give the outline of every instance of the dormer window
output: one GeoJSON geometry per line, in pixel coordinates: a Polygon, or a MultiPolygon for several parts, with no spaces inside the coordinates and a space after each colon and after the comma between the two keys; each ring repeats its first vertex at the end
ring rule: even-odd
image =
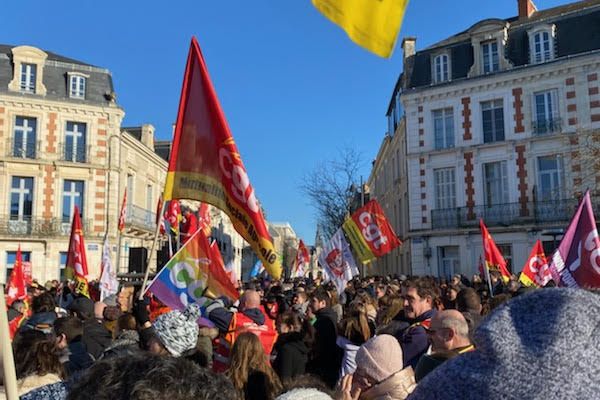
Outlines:
{"type": "Polygon", "coordinates": [[[434,82],[439,83],[449,81],[450,77],[450,73],[449,56],[446,54],[441,54],[434,57],[433,67],[434,82]]]}
{"type": "Polygon", "coordinates": [[[485,74],[494,72],[499,71],[499,63],[498,44],[495,40],[493,41],[483,42],[481,45],[481,49],[483,60],[483,73],[485,74]]]}
{"type": "Polygon", "coordinates": [[[21,70],[20,73],[20,90],[24,92],[35,93],[36,85],[36,80],[37,66],[34,64],[23,63],[19,65],[21,70]]]}
{"type": "Polygon", "coordinates": [[[535,28],[529,31],[530,58],[530,62],[534,64],[546,62],[554,59],[554,37],[555,29],[553,25],[544,25],[535,28]]]}
{"type": "Polygon", "coordinates": [[[86,85],[86,77],[80,74],[69,74],[69,97],[77,99],[85,99],[86,85]]]}

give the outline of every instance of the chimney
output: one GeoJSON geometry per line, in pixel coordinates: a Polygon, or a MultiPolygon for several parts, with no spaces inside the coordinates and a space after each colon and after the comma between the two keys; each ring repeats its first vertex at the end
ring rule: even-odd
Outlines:
{"type": "Polygon", "coordinates": [[[154,132],[155,128],[150,124],[145,124],[141,126],[141,142],[148,147],[153,150],[154,150],[154,132]]]}
{"type": "Polygon", "coordinates": [[[402,42],[403,55],[403,59],[405,63],[407,58],[414,55],[415,53],[416,42],[416,38],[414,37],[405,37],[402,42]]]}
{"type": "Polygon", "coordinates": [[[528,18],[532,15],[537,11],[537,7],[535,5],[532,0],[517,0],[518,2],[518,6],[519,20],[523,19],[528,18]]]}
{"type": "Polygon", "coordinates": [[[405,37],[402,42],[403,56],[403,71],[401,79],[401,86],[403,89],[409,87],[412,75],[413,68],[414,62],[414,56],[416,52],[416,37],[405,37]]]}

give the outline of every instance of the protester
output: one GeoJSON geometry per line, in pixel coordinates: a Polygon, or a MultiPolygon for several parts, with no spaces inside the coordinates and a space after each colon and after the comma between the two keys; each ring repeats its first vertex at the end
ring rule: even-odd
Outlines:
{"type": "Polygon", "coordinates": [[[102,358],[107,358],[128,355],[128,356],[137,354],[140,350],[140,339],[136,327],[136,322],[134,317],[131,313],[121,314],[117,321],[116,330],[116,338],[110,346],[105,349],[101,357],[102,358]]]}
{"type": "Polygon", "coordinates": [[[276,373],[270,366],[267,357],[264,353],[261,342],[257,336],[250,332],[244,332],[239,335],[232,348],[230,360],[230,365],[227,375],[231,380],[239,395],[240,399],[251,400],[273,400],[282,388],[281,383],[276,373]]]}
{"type": "Polygon", "coordinates": [[[82,339],[84,329],[83,324],[76,316],[57,319],[54,324],[54,330],[56,338],[56,344],[59,350],[64,350],[64,361],[62,361],[67,376],[71,376],[90,367],[93,364],[94,360],[87,350],[87,348],[82,339]]]}
{"type": "Polygon", "coordinates": [[[482,304],[479,294],[472,288],[463,288],[458,294],[456,300],[456,309],[461,312],[465,318],[469,326],[469,331],[471,335],[479,325],[481,321],[482,304]]]}
{"type": "Polygon", "coordinates": [[[184,311],[176,310],[160,315],[151,326],[145,329],[147,340],[148,350],[152,353],[159,355],[170,355],[175,357],[179,357],[185,355],[189,355],[191,351],[195,351],[199,333],[199,329],[198,320],[201,314],[199,306],[195,303],[188,305],[184,311]]]}
{"type": "Polygon", "coordinates": [[[52,296],[48,293],[41,293],[37,296],[33,297],[31,305],[32,309],[32,316],[23,323],[20,329],[21,331],[32,330],[38,330],[48,334],[52,333],[53,324],[57,317],[55,310],[56,304],[52,296]]]}
{"type": "Polygon", "coordinates": [[[18,300],[14,300],[10,305],[7,311],[7,317],[9,324],[9,330],[10,338],[13,339],[16,333],[26,319],[26,305],[24,301],[18,300]]]}
{"type": "Polygon", "coordinates": [[[410,399],[414,400],[437,399],[506,399],[510,400],[534,398],[549,400],[568,399],[596,399],[600,390],[600,382],[597,378],[600,353],[596,351],[600,335],[598,329],[600,322],[600,295],[579,289],[543,289],[519,296],[499,307],[483,321],[474,336],[475,351],[469,352],[446,362],[434,370],[421,381],[410,399]]]}
{"type": "Polygon", "coordinates": [[[82,340],[88,351],[94,359],[98,359],[106,348],[112,343],[112,335],[94,315],[95,309],[94,302],[90,299],[86,297],[77,297],[70,305],[69,310],[83,322],[83,336],[82,340]]]}
{"type": "Polygon", "coordinates": [[[301,315],[305,315],[309,304],[308,298],[307,294],[303,291],[297,290],[293,297],[292,304],[292,308],[301,315]]]}
{"type": "Polygon", "coordinates": [[[284,313],[279,315],[277,321],[277,330],[279,334],[273,350],[274,356],[273,367],[282,381],[301,375],[305,374],[309,355],[309,346],[311,346],[314,335],[314,329],[307,321],[302,319],[298,313],[290,309],[284,313]]]}
{"type": "Polygon", "coordinates": [[[191,237],[198,229],[198,220],[196,215],[192,212],[190,208],[184,206],[182,211],[183,219],[181,229],[181,243],[183,244],[187,242],[191,237]]]}
{"type": "Polygon", "coordinates": [[[314,376],[310,375],[301,375],[290,381],[285,382],[284,385],[283,393],[276,398],[276,400],[329,400],[333,399],[334,394],[323,382],[314,376]]]}
{"type": "Polygon", "coordinates": [[[370,338],[372,333],[369,324],[366,307],[361,301],[357,299],[350,304],[347,315],[338,326],[338,336],[336,342],[337,346],[343,350],[343,357],[339,376],[342,377],[348,374],[352,374],[356,368],[355,356],[360,346],[370,338]]]}

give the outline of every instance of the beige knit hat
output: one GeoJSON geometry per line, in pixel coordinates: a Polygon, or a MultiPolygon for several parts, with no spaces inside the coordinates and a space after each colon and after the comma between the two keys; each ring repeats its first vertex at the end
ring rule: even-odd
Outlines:
{"type": "Polygon", "coordinates": [[[403,355],[402,350],[397,340],[394,336],[383,334],[375,337],[364,343],[359,349],[355,358],[357,366],[376,382],[381,382],[397,372],[403,369],[403,355]]]}

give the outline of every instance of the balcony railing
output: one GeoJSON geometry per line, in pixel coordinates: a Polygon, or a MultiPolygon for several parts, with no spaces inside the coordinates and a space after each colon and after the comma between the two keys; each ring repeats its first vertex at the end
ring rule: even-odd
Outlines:
{"type": "Polygon", "coordinates": [[[155,230],[156,226],[156,215],[154,211],[147,210],[143,208],[131,204],[127,206],[126,220],[126,224],[139,229],[151,231],[155,230]]]}
{"type": "MultiPolygon", "coordinates": [[[[0,216],[0,235],[6,235],[20,237],[22,236],[47,238],[65,236],[70,235],[71,223],[66,223],[60,218],[48,218],[26,217],[18,218],[4,215],[6,216],[0,216]]],[[[90,233],[93,225],[93,220],[82,220],[84,234],[90,233]]]]}
{"type": "Polygon", "coordinates": [[[72,146],[68,146],[63,143],[59,144],[60,154],[60,160],[70,162],[85,163],[89,161],[89,157],[91,150],[91,146],[79,146],[75,148],[72,146]]]}
{"type": "MultiPolygon", "coordinates": [[[[488,226],[507,226],[531,224],[546,224],[556,222],[564,223],[569,221],[576,210],[579,203],[577,199],[561,199],[557,200],[522,203],[510,203],[494,205],[484,205],[469,207],[461,207],[449,209],[431,210],[432,229],[473,228],[478,226],[481,217],[488,226]]],[[[593,198],[592,202],[595,212],[600,211],[600,198],[593,198]]]]}
{"type": "Polygon", "coordinates": [[[549,119],[534,121],[532,125],[534,135],[541,135],[553,133],[557,133],[561,131],[562,123],[561,118],[553,118],[549,119]]]}
{"type": "Polygon", "coordinates": [[[31,141],[24,143],[21,141],[16,141],[12,137],[7,144],[7,156],[9,157],[25,159],[35,159],[39,156],[40,141],[31,142],[31,141]]]}

